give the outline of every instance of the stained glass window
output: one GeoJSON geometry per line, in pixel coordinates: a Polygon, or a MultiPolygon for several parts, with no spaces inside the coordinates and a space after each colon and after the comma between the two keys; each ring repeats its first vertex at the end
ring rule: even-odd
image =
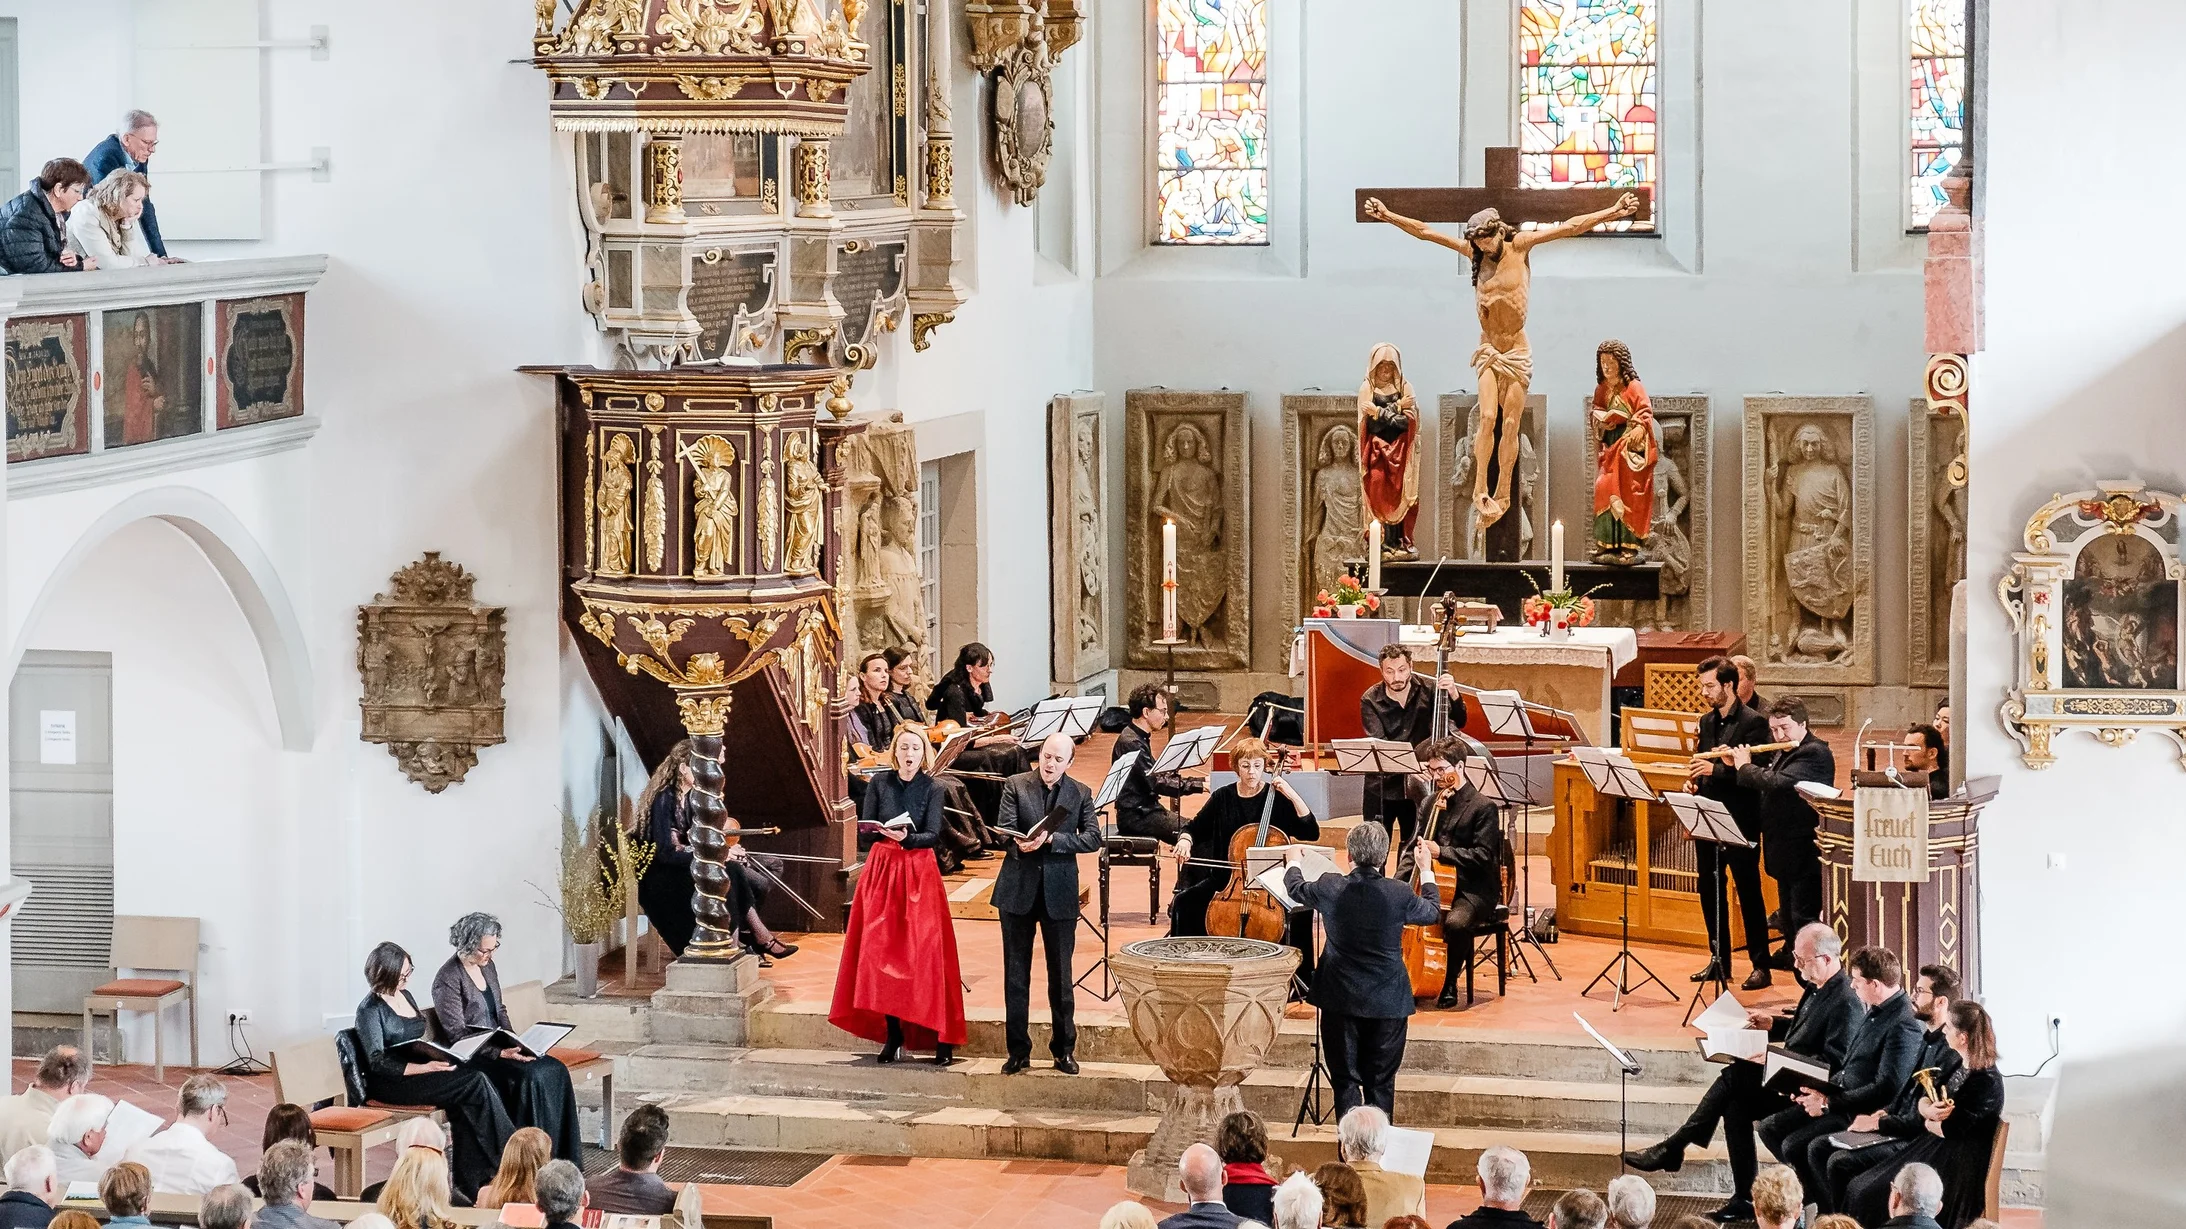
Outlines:
{"type": "Polygon", "coordinates": [[[1189,245],[1265,245],[1268,241],[1268,190],[1266,78],[1267,0],[1159,0],[1157,14],[1157,243],[1189,245]]]}
{"type": "MultiPolygon", "coordinates": [[[[1519,102],[1521,115],[1520,182],[1526,188],[1595,187],[1654,187],[1657,182],[1657,0],[1520,0],[1519,102]]],[[[1617,222],[1602,229],[1652,231],[1652,222],[1617,222]]]]}
{"type": "Polygon", "coordinates": [[[1944,201],[1942,181],[1959,162],[1965,143],[1964,113],[1967,67],[1967,0],[1910,0],[1910,220],[1914,229],[1924,229],[1944,201]]]}

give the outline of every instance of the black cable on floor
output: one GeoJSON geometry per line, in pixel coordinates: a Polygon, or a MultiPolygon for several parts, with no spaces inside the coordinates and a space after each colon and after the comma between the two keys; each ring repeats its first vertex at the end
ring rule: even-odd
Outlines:
{"type": "Polygon", "coordinates": [[[267,1074],[272,1070],[268,1065],[256,1059],[251,1051],[246,1032],[239,1021],[231,1017],[228,1026],[228,1039],[231,1051],[236,1057],[234,1061],[216,1070],[218,1074],[233,1076],[251,1076],[267,1074]]]}

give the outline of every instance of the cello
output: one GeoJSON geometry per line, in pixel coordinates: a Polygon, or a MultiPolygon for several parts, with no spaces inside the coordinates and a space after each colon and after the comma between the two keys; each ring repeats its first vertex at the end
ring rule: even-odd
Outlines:
{"type": "MultiPolygon", "coordinates": [[[[1232,834],[1227,851],[1231,872],[1229,881],[1207,904],[1205,931],[1212,936],[1232,936],[1280,943],[1288,927],[1288,911],[1265,890],[1252,886],[1247,875],[1247,850],[1259,846],[1291,844],[1290,835],[1271,826],[1272,807],[1287,751],[1272,751],[1273,761],[1267,767],[1262,814],[1255,829],[1240,828],[1232,834]]],[[[1273,718],[1272,711],[1262,729],[1263,740],[1273,718]]]]}
{"type": "MultiPolygon", "coordinates": [[[[1449,951],[1439,923],[1406,926],[1401,937],[1402,955],[1413,994],[1416,999],[1439,994],[1447,978],[1449,951]]],[[[1435,605],[1438,621],[1438,634],[1436,668],[1432,686],[1433,708],[1429,740],[1436,743],[1448,735],[1447,702],[1438,690],[1459,625],[1454,594],[1448,594],[1435,605]]],[[[1420,818],[1415,837],[1431,839],[1434,823],[1451,792],[1438,786],[1420,818]]],[[[1420,890],[1425,870],[1415,854],[1410,886],[1416,895],[1420,890]]]]}

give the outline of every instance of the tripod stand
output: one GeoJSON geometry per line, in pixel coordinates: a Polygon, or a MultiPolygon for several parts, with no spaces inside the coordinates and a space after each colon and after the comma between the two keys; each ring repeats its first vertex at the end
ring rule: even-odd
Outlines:
{"type": "MultiPolygon", "coordinates": [[[[1309,1006],[1313,1006],[1312,1062],[1293,1125],[1293,1139],[1297,1138],[1304,1122],[1309,1118],[1318,1126],[1325,1124],[1327,1113],[1321,1104],[1323,1082],[1327,1082],[1329,1095],[1333,1095],[1333,1082],[1325,1066],[1322,1047],[1320,1010],[1307,999],[1309,1006]]],[[[1294,986],[1299,985],[1303,980],[1293,973],[1294,986]]]]}
{"type": "Polygon", "coordinates": [[[1703,891],[1713,897],[1705,903],[1715,924],[1711,932],[1710,972],[1716,974],[1698,986],[1681,1022],[1689,1024],[1711,982],[1715,987],[1717,999],[1728,992],[1730,936],[1727,927],[1728,865],[1724,855],[1728,848],[1751,848],[1752,842],[1746,838],[1721,802],[1696,794],[1669,793],[1661,796],[1695,843],[1712,847],[1711,859],[1715,871],[1703,881],[1703,891]],[[1715,943],[1720,942],[1723,953],[1721,961],[1716,960],[1715,943]]]}
{"type": "Polygon", "coordinates": [[[1678,997],[1673,989],[1632,954],[1629,944],[1629,905],[1632,883],[1636,876],[1636,865],[1628,849],[1623,856],[1622,899],[1620,911],[1620,952],[1596,976],[1582,992],[1582,997],[1589,995],[1594,988],[1614,972],[1617,978],[1613,983],[1613,1011],[1621,1010],[1622,999],[1651,982],[1660,986],[1674,1003],[1678,997]],[[1636,969],[1645,976],[1636,983],[1630,981],[1631,970],[1636,969]]]}
{"type": "MultiPolygon", "coordinates": [[[[1621,1009],[1622,999],[1650,982],[1659,985],[1675,1004],[1680,996],[1633,955],[1630,949],[1630,895],[1637,876],[1635,858],[1639,826],[1632,824],[1632,843],[1624,847],[1620,915],[1620,951],[1582,991],[1582,998],[1614,973],[1613,1011],[1621,1009]],[[1630,980],[1634,968],[1644,975],[1636,984],[1630,980]]],[[[1626,803],[1631,799],[1660,800],[1634,763],[1622,754],[1589,747],[1573,748],[1573,757],[1583,771],[1596,796],[1616,799],[1615,819],[1624,820],[1626,803]]]]}

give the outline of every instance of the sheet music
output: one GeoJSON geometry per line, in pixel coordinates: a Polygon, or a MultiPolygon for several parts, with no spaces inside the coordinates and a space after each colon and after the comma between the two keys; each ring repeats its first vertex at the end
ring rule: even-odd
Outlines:
{"type": "Polygon", "coordinates": [[[522,1034],[521,1041],[525,1048],[536,1056],[543,1056],[576,1030],[574,1025],[549,1021],[536,1022],[522,1034]]]}
{"type": "Polygon", "coordinates": [[[1287,866],[1279,862],[1251,878],[1251,884],[1267,892],[1287,910],[1297,910],[1303,907],[1299,901],[1290,896],[1285,883],[1287,876],[1287,866]]]}
{"type": "Polygon", "coordinates": [[[1819,782],[1803,781],[1796,783],[1795,788],[1802,795],[1825,800],[1842,798],[1844,793],[1831,785],[1819,782]]]}
{"type": "Polygon", "coordinates": [[[1219,724],[1199,727],[1174,735],[1157,758],[1151,769],[1155,773],[1178,772],[1199,766],[1207,760],[1225,732],[1225,726],[1219,724]]]}
{"type": "Polygon", "coordinates": [[[126,1101],[117,1101],[107,1120],[105,1141],[95,1159],[108,1166],[119,1163],[128,1149],[148,1138],[162,1126],[162,1119],[126,1101]]]}
{"type": "Polygon", "coordinates": [[[1029,747],[1037,745],[1053,734],[1063,733],[1074,738],[1088,734],[1104,702],[1104,696],[1059,696],[1040,701],[1033,707],[1019,740],[1021,745],[1029,747]]]}
{"type": "Polygon", "coordinates": [[[1475,694],[1488,718],[1490,731],[1497,734],[1528,738],[1534,732],[1525,710],[1525,702],[1519,691],[1479,689],[1475,694]]]}
{"type": "MultiPolygon", "coordinates": [[[[1749,1062],[1761,1062],[1768,1049],[1768,1034],[1762,1030],[1741,1028],[1707,1033],[1702,1040],[1702,1052],[1705,1057],[1721,1056],[1749,1062]]],[[[1731,998],[1727,993],[1722,999],[1731,998]]]]}
{"type": "Polygon", "coordinates": [[[1093,803],[1096,812],[1115,801],[1133,766],[1141,756],[1141,751],[1131,751],[1120,757],[1113,762],[1093,803]]]}
{"type": "Polygon", "coordinates": [[[1424,1179],[1432,1152],[1434,1137],[1431,1132],[1391,1126],[1384,1130],[1384,1150],[1378,1162],[1385,1172],[1406,1174],[1424,1179]]]}

